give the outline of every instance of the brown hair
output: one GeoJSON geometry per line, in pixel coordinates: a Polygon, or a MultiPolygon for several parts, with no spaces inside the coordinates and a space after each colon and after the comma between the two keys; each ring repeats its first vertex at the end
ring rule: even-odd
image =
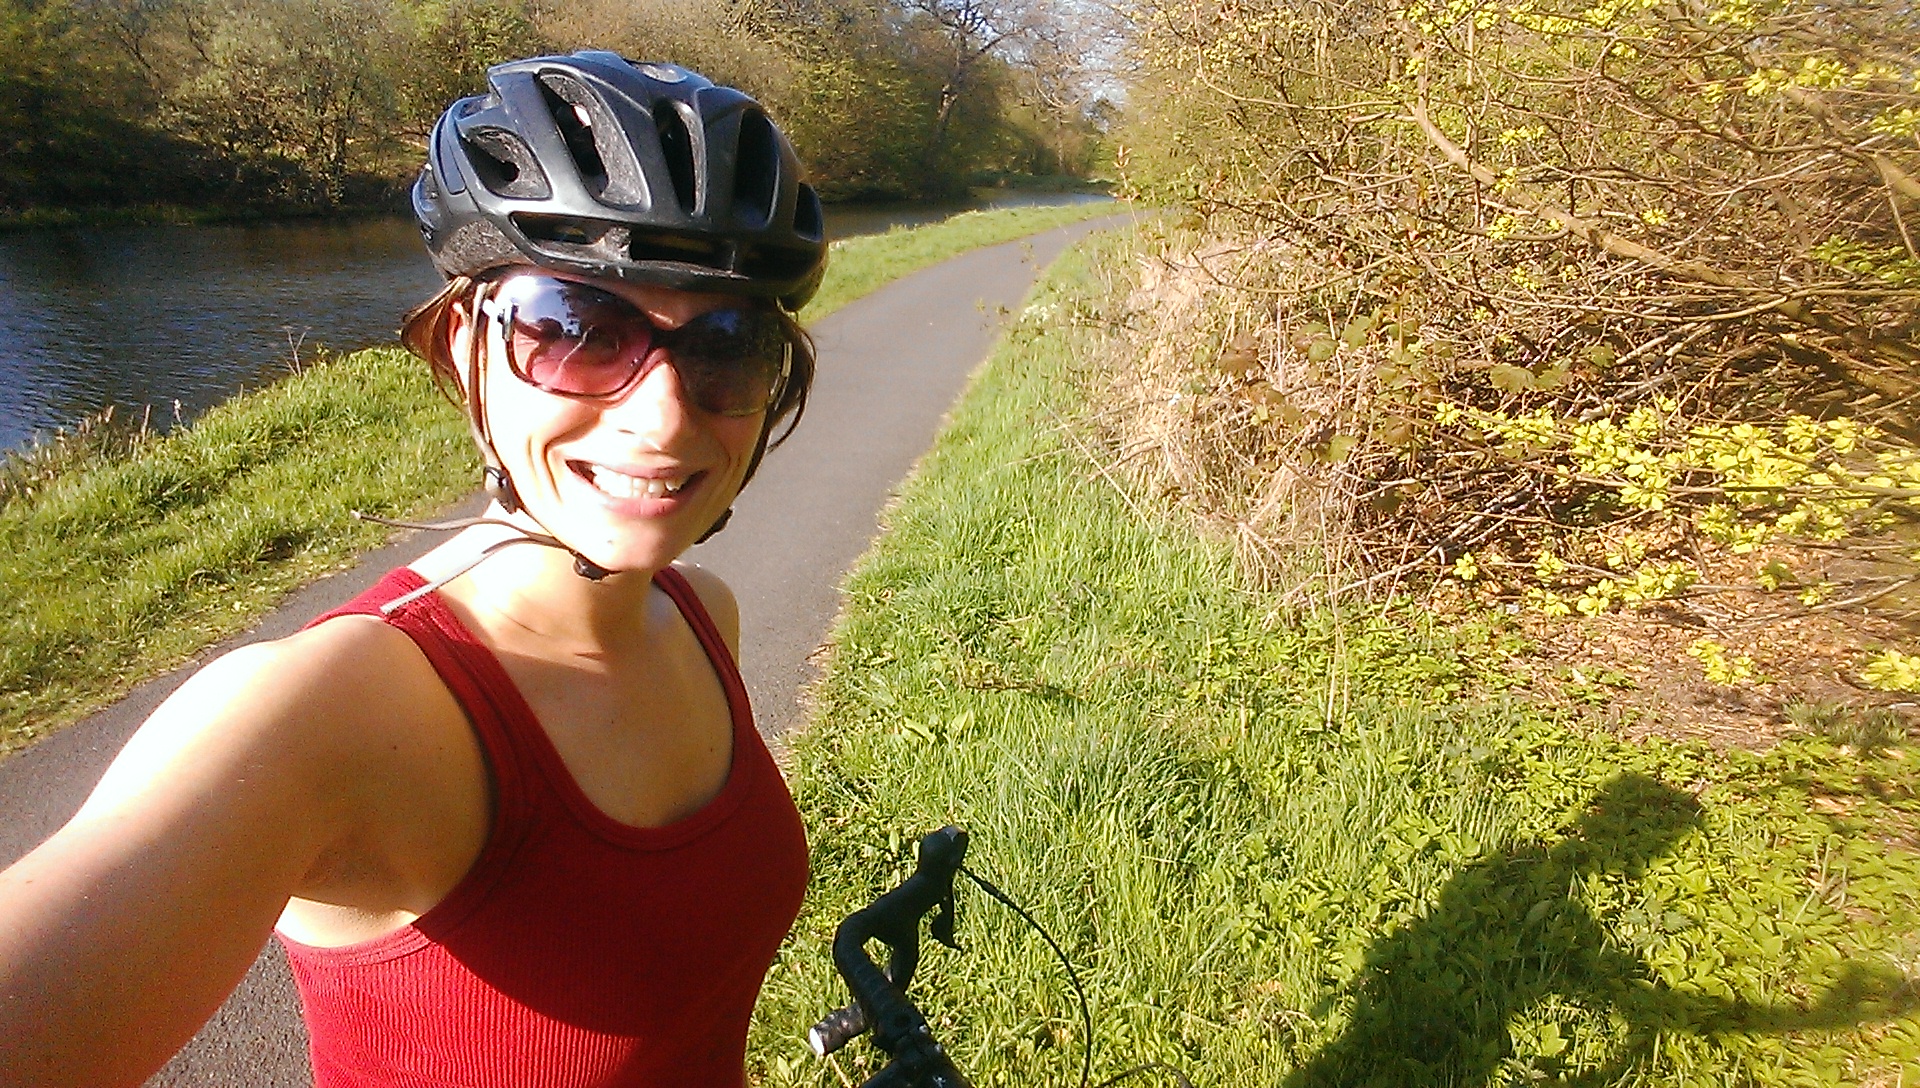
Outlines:
{"type": "MultiPolygon", "coordinates": [[[[465,407],[458,366],[449,353],[454,307],[468,306],[481,279],[456,274],[440,291],[405,315],[399,338],[404,347],[428,364],[437,388],[457,406],[465,407]]],[[[777,314],[792,351],[787,378],[775,402],[769,407],[765,433],[768,437],[783,420],[786,428],[768,444],[775,447],[792,433],[803,413],[816,373],[816,348],[809,333],[783,308],[769,301],[764,303],[777,314]]]]}

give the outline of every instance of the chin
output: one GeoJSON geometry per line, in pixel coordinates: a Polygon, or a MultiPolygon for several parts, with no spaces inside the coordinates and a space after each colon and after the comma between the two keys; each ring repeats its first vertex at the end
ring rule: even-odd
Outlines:
{"type": "Polygon", "coordinates": [[[690,494],[614,498],[574,482],[573,488],[562,487],[559,501],[550,503],[551,513],[535,508],[529,513],[569,547],[602,568],[613,571],[657,570],[666,567],[692,547],[726,512],[738,488],[727,489],[728,504],[715,503],[711,485],[721,481],[710,479],[690,494]]]}
{"type": "Polygon", "coordinates": [[[711,525],[711,520],[701,523],[697,529],[669,532],[619,532],[612,534],[588,530],[572,538],[562,537],[581,555],[602,568],[616,572],[639,571],[655,571],[666,567],[686,553],[711,525]]]}

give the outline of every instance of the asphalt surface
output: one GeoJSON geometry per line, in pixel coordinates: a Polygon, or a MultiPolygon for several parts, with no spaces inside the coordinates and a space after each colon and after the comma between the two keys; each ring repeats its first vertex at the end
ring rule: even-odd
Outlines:
{"type": "MultiPolygon", "coordinates": [[[[762,733],[775,741],[805,719],[804,693],[818,670],[818,653],[838,607],[838,585],[876,532],[878,516],[893,491],[928,445],[947,411],[1042,268],[1079,237],[1118,220],[1109,219],[1058,229],[1021,241],[976,251],[897,281],[814,325],[821,367],[804,421],[790,440],[768,455],[725,532],[690,552],[689,558],[723,575],[739,598],[742,616],[741,663],[762,733]]],[[[270,942],[240,987],[187,1047],[147,1083],[149,1088],[298,1088],[311,1084],[297,1000],[277,943],[270,942]]],[[[138,688],[123,701],[0,764],[0,865],[11,863],[58,828],[77,808],[129,735],[193,671],[191,666],[138,688]]],[[[353,569],[321,580],[294,595],[250,633],[207,652],[207,658],[244,643],[280,637],[373,584],[381,574],[427,550],[440,538],[417,533],[369,554],[353,569]]],[[[477,498],[456,513],[478,511],[477,498]]]]}

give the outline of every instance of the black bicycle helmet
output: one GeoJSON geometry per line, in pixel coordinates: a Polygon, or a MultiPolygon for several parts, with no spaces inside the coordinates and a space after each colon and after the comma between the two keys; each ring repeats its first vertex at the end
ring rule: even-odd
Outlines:
{"type": "Polygon", "coordinates": [[[515,263],[682,289],[772,298],[795,312],[815,293],[824,269],[826,246],[819,196],[800,179],[801,166],[791,146],[751,97],[672,64],[631,62],[612,52],[584,51],[503,63],[488,69],[489,94],[460,99],[446,111],[432,133],[426,165],[412,192],[414,210],[434,264],[445,276],[471,275],[515,263]]]}

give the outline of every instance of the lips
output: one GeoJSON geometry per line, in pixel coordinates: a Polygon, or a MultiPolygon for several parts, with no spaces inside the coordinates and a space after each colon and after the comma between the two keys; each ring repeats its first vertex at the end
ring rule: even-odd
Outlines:
{"type": "Polygon", "coordinates": [[[570,468],[596,490],[614,500],[625,501],[648,499],[663,499],[677,495],[703,473],[657,473],[645,475],[630,474],[602,465],[585,462],[572,462],[570,468]]]}

